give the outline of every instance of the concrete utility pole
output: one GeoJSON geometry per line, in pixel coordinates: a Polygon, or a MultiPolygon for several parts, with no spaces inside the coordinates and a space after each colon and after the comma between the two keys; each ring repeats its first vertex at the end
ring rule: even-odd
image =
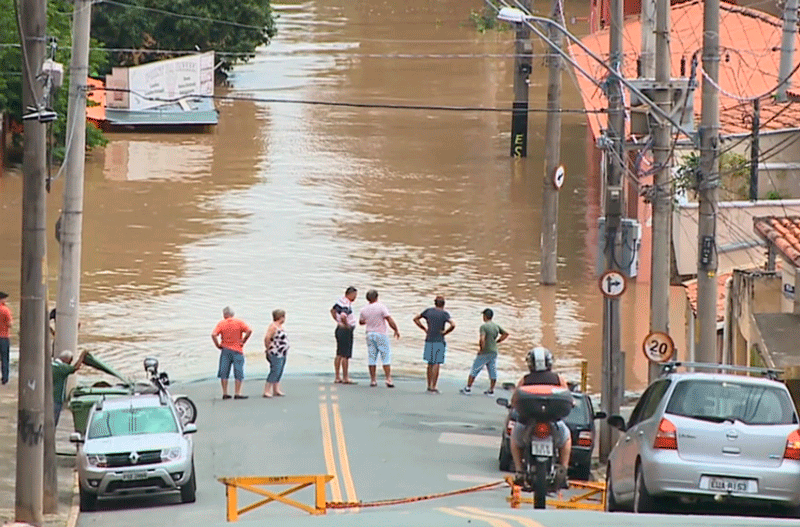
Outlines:
{"type": "MultiPolygon", "coordinates": [[[[45,368],[45,303],[47,294],[46,277],[46,212],[45,202],[46,144],[46,124],[35,118],[24,120],[24,140],[22,218],[18,407],[15,515],[16,521],[41,526],[43,522],[43,475],[44,429],[45,368]]],[[[44,61],[46,45],[45,37],[47,0],[22,0],[20,8],[21,41],[23,78],[22,87],[23,112],[31,113],[29,107],[41,112],[44,108],[43,83],[38,79],[44,61]]]]}
{"type": "Polygon", "coordinates": [[[780,60],[779,75],[780,84],[777,91],[776,98],[777,102],[787,102],[787,89],[791,87],[789,76],[793,68],[793,56],[797,31],[798,9],[798,0],[786,0],[784,11],[784,18],[780,60]]]}
{"type": "MultiPolygon", "coordinates": [[[[619,269],[619,234],[623,204],[622,178],[624,167],[624,140],[625,132],[622,87],[619,77],[612,75],[607,80],[608,118],[607,138],[610,144],[606,147],[605,224],[605,240],[603,240],[606,259],[606,270],[619,269]]],[[[602,408],[609,415],[619,414],[624,386],[619,385],[624,365],[620,360],[621,354],[620,311],[618,298],[605,297],[603,307],[602,401],[602,408]]],[[[611,0],[609,61],[610,67],[621,75],[623,55],[623,0],[611,0]]],[[[602,422],[600,438],[600,460],[605,463],[613,445],[613,432],[606,422],[602,422]]]]}
{"type": "Polygon", "coordinates": [[[640,21],[641,25],[641,48],[639,70],[639,77],[651,79],[655,77],[655,59],[654,55],[656,24],[656,6],[657,0],[642,0],[641,5],[640,21]]]}
{"type": "Polygon", "coordinates": [[[699,345],[695,358],[700,362],[717,363],[716,343],[717,303],[717,277],[716,218],[718,205],[719,167],[719,93],[717,87],[719,72],[719,22],[720,0],[704,0],[704,18],[702,66],[703,70],[701,124],[699,129],[700,147],[700,165],[698,187],[699,195],[698,254],[698,295],[697,306],[699,333],[699,345]]]}
{"type": "MultiPolygon", "coordinates": [[[[510,153],[511,157],[527,157],[528,125],[529,76],[532,70],[530,31],[527,23],[516,23],[514,77],[514,99],[512,117],[511,144],[510,153]]],[[[525,13],[530,13],[530,0],[520,0],[519,4],[525,13]]]]}
{"type": "MultiPolygon", "coordinates": [[[[654,163],[656,171],[654,182],[652,199],[652,236],[650,302],[650,331],[669,334],[669,293],[671,274],[671,248],[672,198],[670,146],[672,131],[672,125],[664,119],[658,118],[654,134],[654,163]]],[[[672,107],[670,37],[670,0],[656,0],[656,13],[655,102],[665,113],[671,113],[672,107]]],[[[648,378],[650,382],[658,378],[661,369],[657,363],[649,362],[648,378]]]]}
{"type": "MultiPolygon", "coordinates": [[[[557,283],[558,196],[559,192],[555,182],[555,178],[560,162],[561,118],[562,62],[559,53],[551,46],[548,53],[549,76],[547,98],[548,113],[546,119],[545,154],[544,164],[541,244],[542,248],[542,262],[540,282],[544,285],[553,285],[557,283]]],[[[562,16],[562,0],[551,0],[551,18],[554,23],[560,24],[562,16]]],[[[555,25],[549,24],[548,38],[560,48],[563,41],[563,34],[555,25]]]]}
{"type": "Polygon", "coordinates": [[[753,112],[754,110],[752,125],[751,151],[750,168],[750,174],[749,197],[751,201],[758,201],[758,176],[759,152],[760,148],[759,143],[760,113],[760,100],[756,98],[753,102],[753,112]]]}

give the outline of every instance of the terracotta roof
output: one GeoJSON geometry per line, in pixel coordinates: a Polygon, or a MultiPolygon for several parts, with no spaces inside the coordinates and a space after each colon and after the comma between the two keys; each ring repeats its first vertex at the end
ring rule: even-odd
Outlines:
{"type": "Polygon", "coordinates": [[[800,267],[800,217],[796,216],[786,217],[778,217],[770,216],[768,217],[760,217],[754,218],[754,229],[756,233],[769,243],[773,244],[785,259],[793,263],[796,267],[800,267]]]}
{"type": "MultiPolygon", "coordinates": [[[[725,285],[727,280],[732,277],[733,272],[717,275],[717,301],[716,318],[718,323],[724,321],[725,309],[725,285]]],[[[697,280],[694,279],[683,283],[687,298],[693,313],[697,315],[697,299],[698,295],[697,284],[697,280]]]]}
{"type": "MultiPolygon", "coordinates": [[[[720,18],[720,46],[722,57],[720,65],[719,84],[725,92],[744,98],[765,93],[777,86],[783,21],[768,14],[744,7],[722,3],[720,18]]],[[[700,0],[671,6],[671,73],[674,78],[681,77],[681,60],[685,61],[684,77],[690,74],[692,56],[697,52],[699,61],[702,48],[703,4],[700,0]]],[[[753,103],[740,101],[720,91],[720,133],[724,135],[749,133],[753,103]]],[[[773,130],[797,127],[800,123],[800,106],[788,104],[779,104],[770,99],[761,102],[761,130],[773,130]]],[[[626,20],[623,39],[624,45],[623,76],[630,79],[637,77],[637,58],[640,54],[641,38],[641,25],[638,17],[626,20]]],[[[602,90],[576,71],[581,93],[586,109],[597,110],[607,108],[607,102],[602,90]]],[[[584,37],[581,42],[604,60],[608,59],[609,32],[607,28],[584,37]]],[[[575,44],[570,49],[576,61],[596,79],[605,79],[608,72],[575,44]]],[[[698,64],[697,87],[694,92],[695,123],[700,123],[702,71],[698,64]]],[[[606,116],[602,114],[589,114],[589,123],[596,138],[606,125],[606,116]]],[[[800,87],[800,72],[795,72],[792,78],[794,87],[800,87]]],[[[796,38],[795,49],[800,49],[800,34],[796,38]]]]}

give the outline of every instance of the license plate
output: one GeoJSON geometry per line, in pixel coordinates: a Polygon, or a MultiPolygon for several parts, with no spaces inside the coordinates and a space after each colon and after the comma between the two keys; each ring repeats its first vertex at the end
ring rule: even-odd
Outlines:
{"type": "Polygon", "coordinates": [[[134,471],[130,472],[126,472],[122,474],[122,479],[126,481],[146,479],[147,475],[147,471],[134,471]]]}
{"type": "Polygon", "coordinates": [[[547,440],[532,440],[531,445],[531,454],[534,456],[553,456],[553,447],[552,440],[547,440]]]}
{"type": "Polygon", "coordinates": [[[718,492],[745,493],[754,493],[758,492],[758,486],[756,480],[748,479],[707,476],[702,476],[700,482],[700,488],[718,492]]]}

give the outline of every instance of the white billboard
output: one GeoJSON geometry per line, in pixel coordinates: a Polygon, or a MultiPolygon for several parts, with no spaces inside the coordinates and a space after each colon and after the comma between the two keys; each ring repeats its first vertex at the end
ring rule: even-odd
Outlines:
{"type": "Polygon", "coordinates": [[[214,96],[214,51],[166,60],[128,68],[128,86],[130,90],[129,109],[133,111],[156,107],[192,95],[214,96]]]}

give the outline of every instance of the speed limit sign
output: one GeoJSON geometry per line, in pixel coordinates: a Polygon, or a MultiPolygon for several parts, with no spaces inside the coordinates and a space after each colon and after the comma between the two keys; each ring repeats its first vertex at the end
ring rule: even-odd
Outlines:
{"type": "Polygon", "coordinates": [[[643,351],[645,356],[652,362],[661,363],[669,361],[672,357],[674,353],[674,343],[672,339],[668,334],[661,332],[651,332],[645,339],[643,343],[643,351]]]}

